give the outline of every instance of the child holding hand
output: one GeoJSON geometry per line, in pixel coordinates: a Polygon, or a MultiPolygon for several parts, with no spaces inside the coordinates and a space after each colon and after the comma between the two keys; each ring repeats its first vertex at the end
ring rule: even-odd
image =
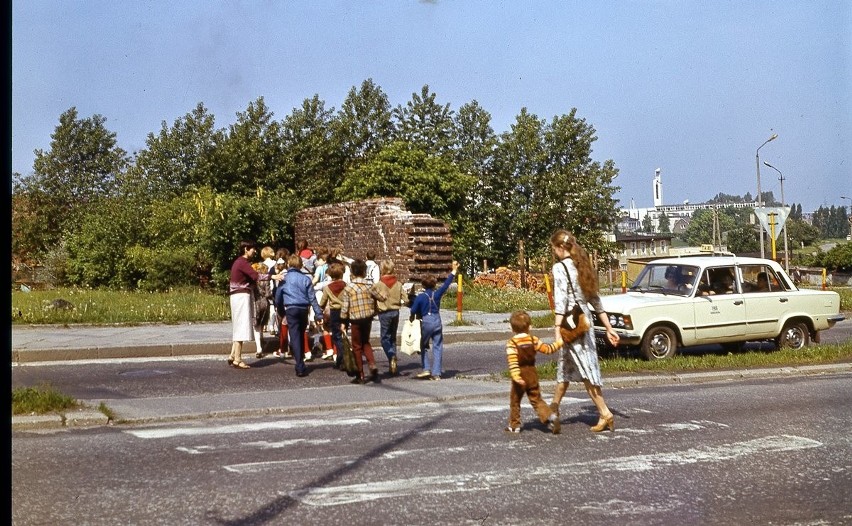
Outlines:
{"type": "Polygon", "coordinates": [[[529,314],[524,311],[515,311],[510,318],[510,325],[514,335],[507,343],[506,350],[509,369],[512,380],[511,384],[509,425],[504,431],[512,433],[519,433],[521,429],[520,414],[520,405],[522,397],[526,394],[540,421],[547,424],[553,434],[560,434],[561,424],[556,413],[542,400],[535,362],[536,353],[551,354],[560,349],[563,344],[561,339],[551,344],[545,344],[537,337],[529,334],[531,320],[529,314]]]}

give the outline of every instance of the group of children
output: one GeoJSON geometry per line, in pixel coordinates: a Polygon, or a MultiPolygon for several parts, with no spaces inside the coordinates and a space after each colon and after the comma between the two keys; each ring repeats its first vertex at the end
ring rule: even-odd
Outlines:
{"type": "MultiPolygon", "coordinates": [[[[381,344],[388,361],[390,375],[397,375],[396,337],[400,309],[411,289],[406,287],[395,277],[393,260],[384,260],[380,266],[375,260],[375,254],[368,252],[365,260],[347,258],[340,249],[318,248],[314,251],[304,242],[300,242],[293,254],[282,248],[276,252],[268,246],[261,250],[262,263],[255,264],[262,278],[258,283],[256,317],[255,323],[256,357],[262,359],[264,351],[262,344],[264,331],[278,335],[278,349],[273,353],[276,357],[296,359],[297,375],[302,376],[306,371],[302,362],[318,358],[334,362],[335,368],[343,369],[343,350],[347,330],[352,332],[351,345],[359,366],[364,359],[370,372],[369,379],[378,382],[378,372],[369,339],[372,319],[377,315],[381,326],[381,344]],[[291,271],[309,277],[311,290],[303,296],[300,291],[304,277],[295,274],[289,281],[299,281],[298,287],[292,283],[285,286],[291,271]],[[293,319],[293,310],[301,314],[303,308],[307,317],[303,331],[300,318],[293,319]],[[295,332],[291,326],[294,322],[299,326],[295,332]]],[[[361,371],[353,381],[363,383],[368,379],[361,371]]]]}

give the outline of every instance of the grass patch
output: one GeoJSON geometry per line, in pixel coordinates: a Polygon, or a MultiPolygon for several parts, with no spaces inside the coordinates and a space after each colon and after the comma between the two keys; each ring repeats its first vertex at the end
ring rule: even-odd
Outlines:
{"type": "Polygon", "coordinates": [[[76,400],[55,390],[52,386],[47,384],[37,387],[15,388],[12,392],[12,415],[35,414],[47,414],[60,412],[81,407],[81,404],[76,400]]]}
{"type": "Polygon", "coordinates": [[[852,311],[852,288],[848,287],[832,287],[827,290],[832,290],[838,293],[840,297],[840,312],[847,312],[852,311]]]}
{"type": "MultiPolygon", "coordinates": [[[[96,325],[158,323],[211,322],[228,321],[230,317],[230,308],[227,296],[189,288],[156,293],[66,288],[35,290],[25,293],[18,290],[12,291],[12,323],[17,325],[32,324],[89,324],[96,325]],[[69,308],[62,308],[57,300],[64,300],[69,308]]],[[[518,289],[498,289],[491,287],[469,285],[464,288],[463,301],[463,310],[491,313],[510,313],[516,310],[537,311],[550,310],[547,294],[518,289]]],[[[852,311],[852,287],[833,287],[841,296],[841,311],[846,312],[852,311]]],[[[541,328],[553,325],[553,315],[533,318],[533,328],[541,328]]],[[[446,294],[442,301],[442,309],[456,311],[456,294],[446,294]]]]}
{"type": "MultiPolygon", "coordinates": [[[[641,358],[627,357],[601,357],[600,362],[602,374],[642,374],[697,372],[724,369],[743,369],[769,367],[814,365],[852,361],[852,341],[843,344],[815,345],[798,350],[785,349],[778,351],[772,349],[760,350],[752,350],[735,353],[727,353],[722,351],[699,354],[679,354],[670,359],[655,361],[647,361],[641,358]]],[[[537,366],[539,377],[543,380],[556,380],[556,361],[552,360],[537,366]]]]}
{"type": "Polygon", "coordinates": [[[477,324],[475,323],[465,319],[463,316],[461,319],[456,319],[446,325],[451,326],[472,326],[477,324]]]}
{"type": "Polygon", "coordinates": [[[103,402],[101,402],[98,407],[98,410],[103,414],[111,421],[115,422],[115,415],[113,411],[103,402]]]}
{"type": "Polygon", "coordinates": [[[227,296],[204,292],[197,289],[185,289],[156,293],[63,288],[49,290],[25,292],[12,291],[12,324],[123,324],[225,321],[230,319],[230,308],[227,296]],[[67,309],[57,305],[58,299],[68,302],[67,309]]]}
{"type": "MultiPolygon", "coordinates": [[[[516,310],[545,310],[550,308],[546,294],[520,289],[513,289],[509,288],[499,289],[492,287],[471,284],[464,287],[463,292],[463,310],[470,310],[491,313],[501,313],[512,312],[516,310]]],[[[442,300],[442,308],[456,310],[456,294],[446,294],[442,300]]]]}
{"type": "Polygon", "coordinates": [[[535,316],[531,317],[531,328],[550,328],[554,327],[555,323],[555,316],[552,312],[542,316],[535,316]]]}

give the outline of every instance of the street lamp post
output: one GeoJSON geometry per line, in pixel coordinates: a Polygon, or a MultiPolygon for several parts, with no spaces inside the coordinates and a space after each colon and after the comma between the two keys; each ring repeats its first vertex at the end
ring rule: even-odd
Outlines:
{"type": "Polygon", "coordinates": [[[850,240],[852,240],[852,197],[845,196],[841,196],[840,195],[841,199],[845,199],[850,201],[850,215],[848,219],[850,226],[850,240]]]}
{"type": "MultiPolygon", "coordinates": [[[[783,227],[784,244],[785,260],[785,271],[789,272],[789,263],[788,244],[788,240],[786,228],[787,221],[785,220],[783,227]]],[[[765,161],[764,160],[763,164],[779,173],[779,178],[781,186],[780,188],[781,194],[781,204],[783,208],[785,205],[783,184],[784,178],[782,172],[772,165],[765,161]]]]}
{"type": "MultiPolygon", "coordinates": [[[[778,137],[778,134],[774,134],[756,149],[756,155],[757,188],[757,202],[758,208],[762,208],[762,202],[760,178],[760,169],[759,150],[764,146],[778,137]]],[[[761,223],[760,228],[760,244],[761,258],[765,258],[765,252],[763,232],[763,228],[761,223]]]]}

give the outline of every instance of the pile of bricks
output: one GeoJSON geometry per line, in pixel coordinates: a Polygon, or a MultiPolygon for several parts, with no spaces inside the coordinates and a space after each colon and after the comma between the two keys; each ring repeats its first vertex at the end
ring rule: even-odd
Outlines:
{"type": "Polygon", "coordinates": [[[537,292],[546,292],[546,284],[544,278],[544,274],[527,272],[525,275],[526,285],[527,286],[523,287],[520,271],[511,269],[506,267],[499,267],[493,272],[480,274],[473,280],[473,284],[498,288],[523,288],[537,292]]]}
{"type": "Polygon", "coordinates": [[[452,237],[448,226],[442,221],[427,214],[415,214],[406,210],[401,198],[376,198],[365,200],[331,204],[305,209],[296,214],[294,230],[295,241],[306,240],[311,247],[341,247],[344,255],[351,258],[366,258],[366,253],[372,251],[376,256],[376,262],[389,258],[394,262],[397,276],[402,282],[419,281],[423,276],[431,274],[442,280],[449,272],[452,260],[452,237]]]}

